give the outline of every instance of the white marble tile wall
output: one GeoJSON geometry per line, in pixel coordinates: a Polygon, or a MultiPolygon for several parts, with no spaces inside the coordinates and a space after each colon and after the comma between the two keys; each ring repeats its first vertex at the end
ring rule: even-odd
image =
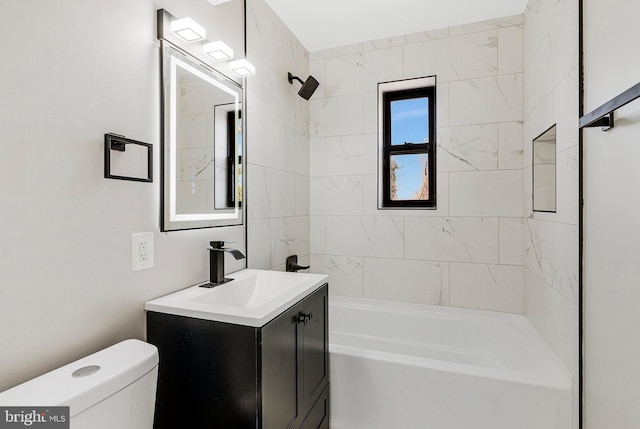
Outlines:
{"type": "MultiPolygon", "coordinates": [[[[523,231],[525,291],[524,312],[557,355],[573,375],[575,389],[578,382],[578,270],[578,125],[578,48],[577,43],[578,15],[578,0],[530,0],[525,14],[524,33],[524,131],[524,226],[523,231]],[[556,213],[532,212],[532,140],[556,123],[556,162],[557,176],[556,213]]],[[[578,420],[574,417],[574,427],[577,428],[578,420]]]]}
{"type": "Polygon", "coordinates": [[[248,104],[247,121],[247,160],[248,268],[273,269],[283,270],[286,257],[297,253],[302,264],[309,263],[310,245],[310,180],[309,103],[298,96],[299,84],[290,85],[287,79],[287,71],[306,79],[309,72],[308,52],[263,0],[248,0],[247,5],[247,57],[256,67],[256,75],[247,79],[248,104]]]}
{"type": "Polygon", "coordinates": [[[477,308],[522,313],[524,308],[523,263],[524,259],[523,224],[523,15],[502,19],[381,40],[370,41],[310,54],[310,72],[320,80],[320,87],[310,102],[310,244],[312,271],[330,274],[331,294],[359,296],[377,299],[477,308]],[[377,210],[377,82],[437,75],[437,172],[438,205],[436,210],[377,210]]]}

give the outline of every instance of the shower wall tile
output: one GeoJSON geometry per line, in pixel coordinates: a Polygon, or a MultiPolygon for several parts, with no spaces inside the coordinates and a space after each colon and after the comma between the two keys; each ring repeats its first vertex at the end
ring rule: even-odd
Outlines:
{"type": "Polygon", "coordinates": [[[255,58],[259,58],[268,66],[273,66],[272,62],[274,57],[274,28],[275,24],[265,11],[262,5],[254,1],[247,1],[246,24],[247,52],[255,58]]]}
{"type": "Polygon", "coordinates": [[[403,36],[405,45],[422,42],[430,41],[445,38],[449,36],[450,28],[441,28],[439,29],[431,30],[409,34],[403,36]]]}
{"type": "Polygon", "coordinates": [[[483,31],[490,29],[522,25],[524,19],[523,15],[516,15],[489,20],[452,27],[449,30],[449,35],[465,34],[474,32],[483,31]]]}
{"type": "Polygon", "coordinates": [[[368,41],[363,42],[362,47],[363,52],[390,48],[404,45],[406,41],[405,36],[394,36],[396,37],[391,37],[379,39],[368,41]]]}
{"type": "Polygon", "coordinates": [[[479,292],[458,287],[458,302],[468,305],[464,295],[482,295],[482,306],[523,312],[523,305],[513,304],[514,294],[523,290],[523,276],[508,275],[523,264],[523,115],[522,15],[463,26],[376,40],[310,54],[310,71],[322,77],[321,90],[310,101],[311,253],[326,264],[329,257],[360,258],[361,272],[355,287],[339,286],[338,292],[380,299],[456,306],[449,298],[449,272],[451,263],[490,264],[498,274],[514,282],[510,289],[502,279],[492,290],[490,282],[479,292]],[[437,208],[430,210],[378,210],[378,101],[377,86],[379,82],[429,76],[436,75],[437,155],[437,208]]]}
{"type": "Polygon", "coordinates": [[[325,92],[326,96],[335,96],[377,91],[377,83],[396,79],[403,74],[403,49],[401,46],[384,49],[326,58],[326,85],[325,92]]]}
{"type": "Polygon", "coordinates": [[[451,263],[450,295],[451,305],[457,307],[470,308],[484,310],[523,313],[524,296],[523,279],[523,266],[511,266],[476,264],[467,264],[451,263]]]}
{"type": "Polygon", "coordinates": [[[504,170],[502,171],[464,172],[450,173],[450,180],[451,194],[450,201],[451,215],[458,216],[488,216],[523,217],[523,198],[522,193],[523,187],[522,170],[504,170]]]}
{"type": "Polygon", "coordinates": [[[337,56],[341,56],[359,53],[363,51],[363,42],[358,42],[360,43],[356,43],[340,47],[317,51],[310,53],[309,56],[311,61],[320,60],[337,56]]]}
{"type": "Polygon", "coordinates": [[[377,88],[375,92],[369,92],[363,93],[363,133],[368,134],[377,134],[378,130],[378,120],[377,111],[378,107],[377,88]]]}
{"type": "Polygon", "coordinates": [[[320,60],[314,60],[309,62],[309,74],[315,77],[319,84],[319,85],[314,94],[314,97],[320,98],[324,98],[326,95],[326,84],[327,80],[325,74],[325,69],[326,63],[324,59],[320,60]]]}
{"type": "Polygon", "coordinates": [[[327,137],[326,142],[326,176],[332,176],[363,174],[375,174],[377,171],[377,157],[378,143],[376,134],[359,134],[361,135],[331,137],[327,137]]]}
{"type": "Polygon", "coordinates": [[[524,222],[522,218],[499,218],[499,263],[507,265],[518,265],[522,266],[524,263],[524,246],[523,242],[524,226],[524,222]]]}
{"type": "Polygon", "coordinates": [[[276,26],[274,30],[274,45],[273,70],[276,76],[281,76],[286,80],[288,71],[304,80],[309,72],[309,65],[308,54],[304,48],[298,45],[297,40],[288,37],[288,33],[276,26]]]}
{"type": "Polygon", "coordinates": [[[283,270],[286,256],[297,253],[302,261],[308,261],[310,250],[310,181],[309,103],[297,96],[297,87],[288,83],[287,71],[306,77],[309,73],[309,57],[303,46],[263,0],[247,0],[247,57],[256,67],[258,73],[247,80],[247,151],[247,172],[248,261],[251,268],[283,270]]]}
{"type": "Polygon", "coordinates": [[[436,118],[438,127],[445,127],[449,126],[449,83],[437,83],[436,94],[436,118]]]}
{"type": "Polygon", "coordinates": [[[310,190],[312,197],[310,211],[312,215],[362,215],[363,184],[361,176],[335,176],[333,177],[312,177],[310,181],[310,190]]]}
{"type": "Polygon", "coordinates": [[[523,263],[523,147],[522,106],[523,100],[522,15],[457,27],[377,40],[310,54],[311,70],[324,78],[324,88],[311,101],[310,133],[311,137],[310,166],[312,256],[320,258],[334,257],[362,258],[363,272],[356,293],[371,298],[456,306],[449,298],[449,272],[451,263],[489,264],[502,280],[496,286],[488,281],[479,292],[458,287],[458,303],[470,306],[464,297],[482,295],[481,306],[522,312],[523,276],[512,275],[523,263]],[[432,210],[378,210],[378,162],[377,158],[378,108],[377,82],[436,75],[437,165],[437,208],[432,210]],[[520,305],[512,303],[519,292],[520,305]],[[514,281],[508,288],[503,277],[514,281]]]}
{"type": "Polygon", "coordinates": [[[270,206],[270,217],[276,217],[295,216],[295,199],[290,197],[295,194],[295,176],[294,174],[276,170],[265,169],[266,176],[267,194],[266,198],[270,206]]]}
{"type": "Polygon", "coordinates": [[[574,379],[578,379],[578,308],[575,303],[571,301],[554,289],[548,287],[544,281],[537,279],[535,293],[535,314],[533,324],[565,366],[571,373],[574,379]]]}
{"type": "Polygon", "coordinates": [[[578,199],[578,180],[579,176],[578,165],[578,145],[576,144],[570,148],[557,154],[556,163],[556,173],[557,177],[556,182],[556,203],[557,211],[555,215],[558,222],[576,225],[578,221],[579,212],[577,203],[578,199]]]}
{"type": "Polygon", "coordinates": [[[577,68],[575,68],[555,87],[551,98],[553,105],[552,109],[555,119],[554,123],[557,123],[556,130],[556,138],[557,152],[560,153],[578,145],[578,140],[579,136],[576,130],[575,119],[579,116],[578,103],[568,103],[567,100],[573,100],[578,99],[578,93],[579,89],[577,68]]]}
{"type": "Polygon", "coordinates": [[[449,264],[445,262],[435,262],[399,259],[364,258],[364,297],[373,299],[437,305],[449,305],[449,264]]]}
{"type": "Polygon", "coordinates": [[[532,273],[545,281],[548,286],[555,289],[569,300],[577,304],[578,300],[578,229],[577,225],[566,224],[532,219],[528,219],[525,225],[524,241],[525,249],[525,265],[532,273]]]}
{"type": "Polygon", "coordinates": [[[409,217],[405,219],[405,258],[438,261],[493,263],[498,263],[498,219],[492,218],[478,218],[409,217]]]}
{"type": "Polygon", "coordinates": [[[524,267],[524,314],[529,320],[533,325],[536,316],[535,311],[535,300],[536,282],[541,281],[529,270],[524,267]]]}
{"type": "Polygon", "coordinates": [[[368,175],[362,176],[364,188],[364,204],[363,215],[382,216],[424,217],[440,217],[449,215],[449,172],[437,173],[437,209],[425,210],[394,210],[390,209],[384,210],[378,209],[378,200],[377,196],[378,184],[378,175],[368,175]]]}
{"type": "Polygon", "coordinates": [[[251,202],[248,206],[248,211],[249,219],[269,218],[273,218],[289,216],[294,216],[296,212],[295,203],[295,198],[290,197],[295,195],[296,177],[294,174],[249,164],[247,175],[248,186],[250,190],[251,202]]]}
{"type": "Polygon", "coordinates": [[[288,127],[278,123],[275,127],[274,140],[275,138],[275,168],[280,170],[294,173],[309,176],[309,139],[301,134],[288,127]]]}
{"type": "Polygon", "coordinates": [[[523,26],[511,26],[498,29],[498,70],[500,74],[518,73],[523,72],[524,65],[523,62],[523,26]]]}
{"type": "Polygon", "coordinates": [[[463,171],[496,170],[498,166],[498,124],[487,124],[470,126],[438,128],[438,171],[463,171]]]}
{"type": "Polygon", "coordinates": [[[326,176],[326,138],[322,137],[323,138],[310,138],[310,146],[309,175],[313,177],[322,176],[326,176]]]}
{"type": "Polygon", "coordinates": [[[405,46],[404,65],[405,78],[437,75],[440,82],[455,81],[480,77],[493,76],[497,75],[497,61],[498,55],[497,30],[486,31],[431,41],[411,44],[405,46]],[[455,51],[455,55],[450,54],[455,51]]]}
{"type": "Polygon", "coordinates": [[[259,219],[248,221],[248,227],[251,232],[251,238],[248,243],[248,268],[259,269],[271,269],[273,265],[271,257],[272,253],[272,239],[273,235],[271,219],[259,219]]]}
{"type": "Polygon", "coordinates": [[[579,230],[577,225],[558,223],[554,223],[552,232],[553,236],[553,248],[554,260],[552,265],[553,269],[551,276],[552,281],[550,285],[577,306],[579,289],[578,284],[579,262],[577,257],[579,250],[579,230]]]}
{"type": "Polygon", "coordinates": [[[328,254],[370,257],[403,258],[404,228],[404,221],[403,217],[337,216],[328,216],[326,220],[326,249],[328,254]]]}
{"type": "Polygon", "coordinates": [[[293,255],[308,255],[310,251],[309,233],[310,229],[310,223],[308,215],[300,217],[290,217],[277,219],[273,220],[274,226],[275,265],[283,264],[288,256],[293,255]]]}
{"type": "Polygon", "coordinates": [[[301,175],[295,175],[295,216],[310,216],[310,180],[309,176],[301,175]]]}
{"type": "Polygon", "coordinates": [[[328,274],[329,289],[329,293],[335,295],[362,297],[364,296],[363,287],[363,257],[358,257],[331,255],[313,254],[311,257],[311,268],[314,273],[324,274],[328,274]]]}
{"type": "Polygon", "coordinates": [[[523,79],[521,73],[512,74],[453,82],[449,83],[449,119],[450,125],[465,125],[522,120],[523,110],[523,79]]]}
{"type": "MultiPolygon", "coordinates": [[[[531,0],[527,8],[524,30],[524,115],[524,132],[525,212],[530,218],[525,221],[523,238],[525,253],[525,313],[571,373],[577,384],[578,352],[578,254],[578,142],[579,132],[577,128],[578,106],[578,54],[577,37],[578,14],[576,1],[531,0]],[[542,132],[556,123],[556,155],[557,213],[540,213],[531,211],[531,141],[542,132]]],[[[579,424],[576,418],[574,428],[579,424]]]]}
{"type": "Polygon", "coordinates": [[[274,130],[275,124],[273,120],[259,111],[249,106],[247,114],[247,120],[251,126],[247,132],[247,140],[251,142],[249,150],[247,152],[247,163],[273,168],[275,165],[275,139],[274,130]]]}
{"type": "Polygon", "coordinates": [[[523,167],[523,126],[522,122],[507,122],[498,124],[498,169],[516,169],[521,170],[523,167]]]}
{"type": "Polygon", "coordinates": [[[298,113],[296,109],[300,106],[300,102],[296,99],[300,98],[297,94],[297,89],[287,81],[287,75],[277,75],[272,72],[271,75],[272,97],[268,102],[269,107],[273,118],[278,122],[290,128],[295,129],[298,122],[298,113]]]}
{"type": "Polygon", "coordinates": [[[310,216],[310,252],[313,254],[326,254],[326,216],[310,216]]]}
{"type": "Polygon", "coordinates": [[[363,97],[360,93],[354,95],[350,95],[310,100],[310,113],[311,115],[310,128],[311,137],[320,137],[359,134],[363,133],[363,97]]]}

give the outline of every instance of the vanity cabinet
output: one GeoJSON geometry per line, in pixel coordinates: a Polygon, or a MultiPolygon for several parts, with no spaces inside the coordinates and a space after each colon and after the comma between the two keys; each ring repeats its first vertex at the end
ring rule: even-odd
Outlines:
{"type": "Polygon", "coordinates": [[[328,388],[329,379],[328,350],[328,287],[326,283],[260,328],[147,311],[147,340],[158,347],[160,360],[154,429],[187,427],[199,428],[268,429],[309,429],[328,428],[329,415],[328,388]]]}

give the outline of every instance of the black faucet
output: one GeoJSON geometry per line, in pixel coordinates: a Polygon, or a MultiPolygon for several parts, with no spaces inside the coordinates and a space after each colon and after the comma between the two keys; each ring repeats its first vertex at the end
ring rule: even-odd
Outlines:
{"type": "Polygon", "coordinates": [[[285,268],[286,272],[298,272],[296,271],[307,269],[311,267],[307,266],[304,266],[298,265],[298,259],[297,255],[292,255],[288,257],[287,256],[285,268]]]}
{"type": "Polygon", "coordinates": [[[211,247],[207,249],[210,251],[210,282],[200,286],[210,288],[234,280],[231,278],[225,278],[224,275],[225,270],[224,267],[224,252],[230,253],[236,260],[244,259],[245,255],[238,250],[233,248],[228,248],[224,247],[225,243],[224,241],[211,241],[210,243],[211,247]]]}

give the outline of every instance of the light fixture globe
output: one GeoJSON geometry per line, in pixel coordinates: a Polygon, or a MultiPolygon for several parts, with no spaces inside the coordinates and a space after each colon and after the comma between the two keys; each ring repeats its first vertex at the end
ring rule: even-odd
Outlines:
{"type": "Polygon", "coordinates": [[[223,61],[232,59],[234,54],[233,49],[221,41],[216,41],[214,42],[206,43],[203,47],[203,53],[209,57],[216,61],[223,61]]]}
{"type": "Polygon", "coordinates": [[[192,19],[187,17],[170,22],[171,24],[171,31],[183,40],[190,43],[206,39],[206,32],[205,28],[200,25],[192,19]]]}
{"type": "Polygon", "coordinates": [[[253,75],[255,74],[255,67],[248,60],[244,59],[229,62],[229,67],[232,72],[241,77],[253,75]]]}

